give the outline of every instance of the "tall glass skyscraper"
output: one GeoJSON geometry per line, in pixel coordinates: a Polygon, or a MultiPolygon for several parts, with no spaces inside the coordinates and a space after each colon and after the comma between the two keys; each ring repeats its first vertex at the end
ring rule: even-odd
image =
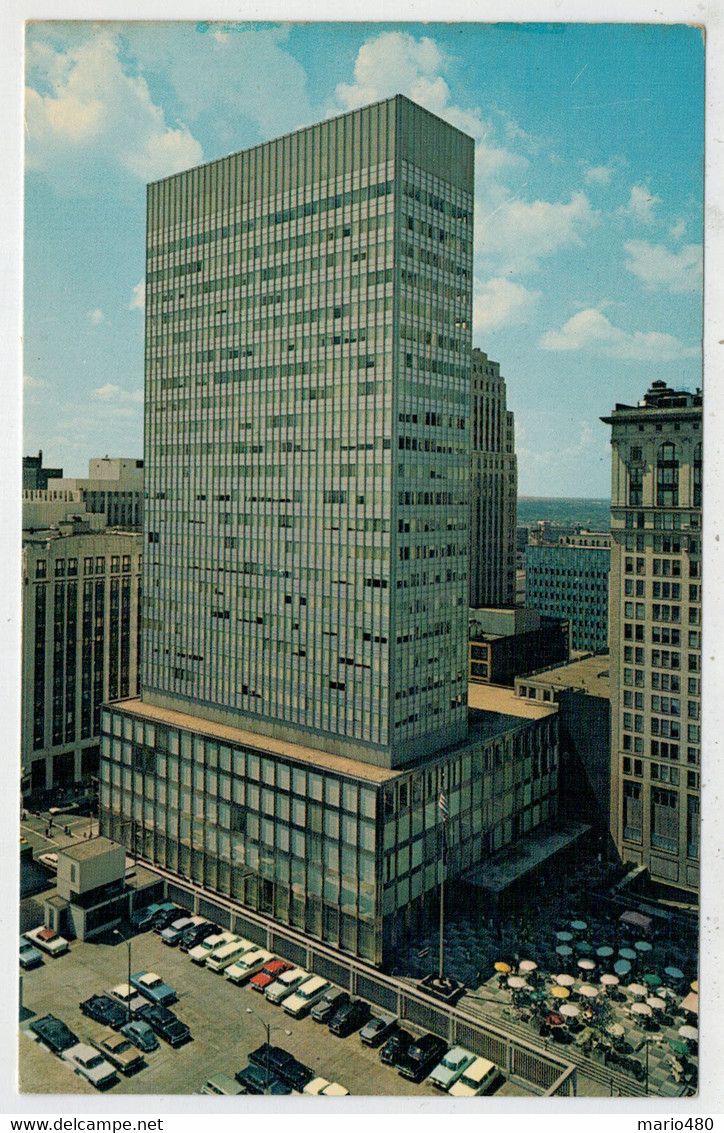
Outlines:
{"type": "Polygon", "coordinates": [[[153,184],[148,191],[146,326],[146,526],[143,697],[146,702],[393,768],[465,738],[469,519],[469,444],[473,207],[473,141],[400,95],[153,184]]]}

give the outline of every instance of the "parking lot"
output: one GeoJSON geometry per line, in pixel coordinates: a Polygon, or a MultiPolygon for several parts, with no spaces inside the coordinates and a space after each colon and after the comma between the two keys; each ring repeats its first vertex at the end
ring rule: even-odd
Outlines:
{"type": "MultiPolygon", "coordinates": [[[[223,977],[191,963],[186,954],[163,944],[158,936],[148,931],[131,938],[132,970],[155,970],[176,992],[179,1000],[171,1008],[189,1027],[194,1040],[175,1050],[161,1040],[159,1049],[146,1055],[146,1067],[127,1079],[121,1076],[108,1095],[194,1094],[211,1075],[222,1072],[232,1075],[247,1064],[247,1054],[266,1040],[263,1022],[245,1011],[248,1006],[272,1027],[271,1042],[286,1049],[318,1075],[341,1083],[354,1095],[442,1096],[431,1085],[411,1083],[380,1062],[378,1050],[365,1047],[357,1033],[340,1039],[308,1017],[296,1021],[249,988],[235,986],[223,977]]],[[[80,1013],[80,1002],[126,980],[128,957],[127,946],[116,939],[113,943],[72,943],[69,953],[55,959],[47,957],[43,966],[23,974],[23,1006],[21,1032],[35,1019],[50,1012],[64,1021],[84,1042],[104,1029],[80,1013]]],[[[20,1041],[20,1088],[23,1093],[96,1093],[93,1087],[80,1078],[41,1044],[22,1033],[20,1041]]],[[[500,1094],[522,1093],[505,1083],[500,1094]]]]}

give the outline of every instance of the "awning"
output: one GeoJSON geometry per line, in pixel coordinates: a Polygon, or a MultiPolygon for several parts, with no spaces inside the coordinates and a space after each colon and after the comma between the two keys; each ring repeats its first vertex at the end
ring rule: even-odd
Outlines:
{"type": "Polygon", "coordinates": [[[511,845],[499,851],[489,859],[472,868],[462,875],[462,880],[480,889],[495,893],[500,893],[551,858],[574,844],[591,829],[590,824],[572,821],[552,830],[520,837],[511,845]]]}
{"type": "Polygon", "coordinates": [[[631,925],[641,929],[643,931],[649,931],[652,922],[652,918],[636,911],[625,911],[619,918],[619,922],[631,925]]]}

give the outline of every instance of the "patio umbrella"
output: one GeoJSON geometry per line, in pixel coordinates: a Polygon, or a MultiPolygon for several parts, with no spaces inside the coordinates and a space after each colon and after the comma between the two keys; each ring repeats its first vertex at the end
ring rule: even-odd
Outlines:
{"type": "Polygon", "coordinates": [[[593,960],[586,958],[578,959],[577,963],[578,967],[585,971],[593,971],[595,968],[595,964],[593,960]]]}
{"type": "Polygon", "coordinates": [[[601,976],[600,982],[607,987],[611,987],[615,986],[619,984],[619,980],[618,976],[608,973],[601,976]]]}
{"type": "Polygon", "coordinates": [[[635,961],[637,958],[637,953],[632,949],[625,947],[620,947],[619,950],[619,956],[623,959],[629,961],[635,961]]]}
{"type": "Polygon", "coordinates": [[[689,1053],[689,1049],[687,1044],[677,1039],[669,1039],[668,1044],[674,1052],[680,1055],[685,1055],[689,1053]]]}
{"type": "Polygon", "coordinates": [[[689,1025],[679,1026],[678,1033],[682,1038],[695,1043],[698,1039],[698,1029],[689,1025]]]}
{"type": "Polygon", "coordinates": [[[528,986],[524,978],[520,976],[509,976],[507,982],[507,984],[510,988],[518,990],[528,986]]]}
{"type": "Polygon", "coordinates": [[[646,986],[638,983],[632,983],[626,989],[631,995],[643,998],[648,994],[648,990],[646,986]]]}
{"type": "Polygon", "coordinates": [[[589,954],[593,952],[592,946],[585,940],[581,940],[575,944],[576,951],[582,954],[589,954]]]}
{"type": "Polygon", "coordinates": [[[643,1017],[650,1017],[652,1014],[652,1009],[647,1003],[637,1002],[632,1005],[631,1010],[632,1013],[643,1017]]]}
{"type": "Polygon", "coordinates": [[[596,950],[596,955],[601,958],[604,959],[611,957],[614,953],[613,948],[607,945],[603,945],[596,950]]]}
{"type": "Polygon", "coordinates": [[[665,1000],[662,999],[656,996],[650,996],[646,998],[646,1002],[654,1011],[661,1010],[665,1010],[666,1006],[665,1000]]]}
{"type": "Polygon", "coordinates": [[[560,1014],[569,1018],[576,1018],[580,1013],[580,1009],[577,1005],[570,1003],[564,1003],[560,1008],[560,1014]]]}
{"type": "Polygon", "coordinates": [[[640,940],[635,942],[634,947],[639,953],[644,953],[652,951],[652,946],[650,942],[644,940],[640,940]]]}
{"type": "Polygon", "coordinates": [[[503,974],[510,973],[512,969],[510,965],[505,962],[499,961],[494,963],[494,969],[498,972],[503,974]]]}
{"type": "Polygon", "coordinates": [[[588,926],[586,922],[582,920],[575,920],[570,923],[570,927],[576,932],[585,932],[588,926]]]}
{"type": "Polygon", "coordinates": [[[537,963],[531,960],[522,960],[519,965],[519,972],[531,972],[536,970],[538,966],[537,963]]]}
{"type": "Polygon", "coordinates": [[[563,958],[572,956],[573,952],[570,946],[565,944],[561,944],[556,949],[556,953],[563,958]]]}
{"type": "Polygon", "coordinates": [[[567,999],[570,995],[570,991],[568,987],[558,985],[552,989],[551,995],[558,999],[567,999]]]}
{"type": "Polygon", "coordinates": [[[558,1027],[562,1025],[564,1021],[562,1016],[556,1013],[551,1013],[546,1020],[547,1024],[551,1027],[558,1027]]]}
{"type": "Polygon", "coordinates": [[[621,1024],[617,1023],[613,1023],[606,1028],[607,1032],[616,1038],[620,1038],[624,1036],[625,1032],[624,1028],[621,1024]]]}
{"type": "Polygon", "coordinates": [[[683,1011],[692,1013],[698,1015],[698,994],[692,991],[680,1002],[680,1007],[683,1011]]]}
{"type": "Polygon", "coordinates": [[[643,979],[650,987],[659,987],[662,983],[662,979],[658,974],[649,972],[644,974],[643,979]]]}
{"type": "Polygon", "coordinates": [[[614,971],[619,977],[624,976],[629,974],[631,970],[630,962],[622,959],[615,962],[613,966],[614,967],[614,971]]]}
{"type": "Polygon", "coordinates": [[[697,994],[698,994],[698,980],[693,980],[690,985],[691,991],[692,991],[697,994]]]}
{"type": "Polygon", "coordinates": [[[579,994],[591,999],[596,998],[599,994],[599,989],[589,984],[582,984],[579,989],[579,994]]]}
{"type": "Polygon", "coordinates": [[[572,933],[567,931],[559,931],[555,933],[557,941],[562,944],[566,944],[570,942],[573,938],[572,933]]]}
{"type": "Polygon", "coordinates": [[[562,973],[553,977],[556,983],[561,986],[568,987],[572,986],[575,982],[575,979],[573,975],[566,973],[562,973]]]}
{"type": "Polygon", "coordinates": [[[678,968],[673,966],[669,966],[664,969],[664,974],[673,980],[678,981],[683,979],[683,972],[678,968]]]}

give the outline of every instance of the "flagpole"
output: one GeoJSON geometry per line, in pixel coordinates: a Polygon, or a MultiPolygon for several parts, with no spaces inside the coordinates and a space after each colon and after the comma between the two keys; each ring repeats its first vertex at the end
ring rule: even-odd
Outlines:
{"type": "Polygon", "coordinates": [[[446,861],[446,824],[448,813],[448,805],[445,793],[444,775],[441,784],[441,790],[439,802],[440,817],[442,822],[441,855],[440,906],[439,943],[439,981],[442,985],[444,979],[444,888],[446,861]]]}

